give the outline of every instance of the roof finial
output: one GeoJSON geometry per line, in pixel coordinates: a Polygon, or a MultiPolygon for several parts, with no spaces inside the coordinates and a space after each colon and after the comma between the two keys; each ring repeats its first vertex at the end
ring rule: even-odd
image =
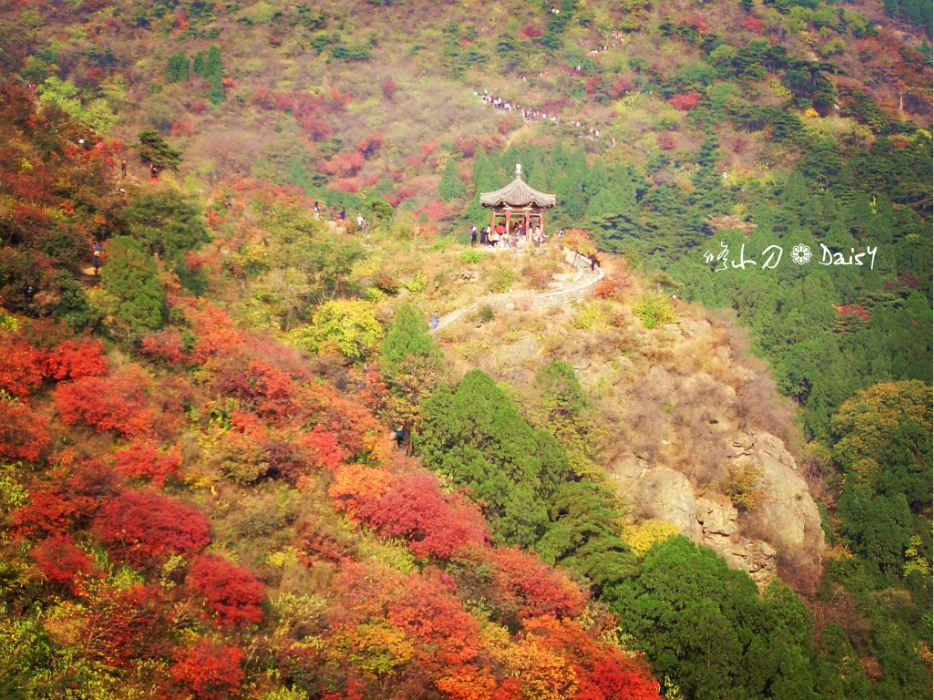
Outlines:
{"type": "Polygon", "coordinates": [[[522,175],[521,168],[521,164],[516,163],[516,171],[515,176],[517,179],[521,179],[522,175]]]}

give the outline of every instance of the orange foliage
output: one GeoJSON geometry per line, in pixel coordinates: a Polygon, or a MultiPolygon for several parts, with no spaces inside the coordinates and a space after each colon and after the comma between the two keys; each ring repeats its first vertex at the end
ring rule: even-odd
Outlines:
{"type": "Polygon", "coordinates": [[[680,111],[689,111],[695,107],[696,107],[700,100],[701,96],[697,91],[691,91],[691,92],[679,94],[667,100],[668,103],[680,111]]]}
{"type": "Polygon", "coordinates": [[[347,512],[352,517],[356,516],[356,504],[362,499],[377,499],[383,496],[391,487],[393,476],[383,469],[367,467],[359,464],[347,464],[337,468],[334,474],[335,478],[333,485],[329,488],[328,493],[336,502],[334,507],[339,511],[347,512]]]}
{"type": "Polygon", "coordinates": [[[179,650],[176,657],[177,661],[169,673],[177,688],[177,692],[172,694],[173,697],[187,697],[192,695],[199,700],[212,700],[231,697],[231,694],[238,690],[245,675],[239,665],[245,654],[236,646],[222,646],[203,638],[195,643],[179,650]]]}
{"type": "Polygon", "coordinates": [[[234,348],[243,344],[245,339],[241,332],[236,329],[233,322],[222,307],[207,302],[197,309],[191,308],[187,310],[187,316],[197,336],[192,355],[195,362],[199,364],[204,364],[215,357],[226,355],[234,348]]]}
{"type": "Polygon", "coordinates": [[[365,156],[368,157],[377,153],[383,145],[385,138],[381,131],[375,130],[357,142],[356,149],[365,156]]]}
{"type": "Polygon", "coordinates": [[[577,691],[573,696],[574,700],[659,700],[658,687],[647,666],[641,659],[629,657],[620,649],[598,639],[599,629],[586,630],[576,621],[568,619],[558,620],[551,616],[542,616],[524,621],[523,628],[525,639],[561,655],[574,664],[578,685],[577,691]]]}
{"type": "Polygon", "coordinates": [[[355,176],[363,165],[365,161],[364,155],[359,152],[345,152],[336,154],[321,167],[324,172],[341,177],[350,177],[355,176]]]}
{"type": "Polygon", "coordinates": [[[417,648],[423,663],[440,663],[445,666],[470,662],[476,656],[480,647],[479,634],[479,623],[465,611],[457,598],[453,580],[437,571],[432,571],[430,576],[414,573],[407,577],[388,604],[387,620],[408,632],[412,637],[424,643],[417,648]]]}

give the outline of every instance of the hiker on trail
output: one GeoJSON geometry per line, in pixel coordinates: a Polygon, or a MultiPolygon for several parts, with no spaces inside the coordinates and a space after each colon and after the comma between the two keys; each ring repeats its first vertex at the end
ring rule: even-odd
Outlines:
{"type": "Polygon", "coordinates": [[[357,214],[356,221],[356,226],[359,231],[364,232],[365,230],[365,220],[362,214],[357,214]]]}
{"type": "Polygon", "coordinates": [[[346,210],[343,206],[338,213],[339,221],[345,221],[346,214],[346,210]]]}
{"type": "Polygon", "coordinates": [[[127,174],[128,162],[124,159],[121,164],[121,169],[122,177],[124,177],[125,178],[127,174]]]}
{"type": "Polygon", "coordinates": [[[476,225],[472,225],[470,233],[470,243],[471,247],[475,246],[478,238],[478,233],[476,225]]]}
{"type": "Polygon", "coordinates": [[[319,220],[320,210],[319,202],[315,200],[313,209],[314,211],[314,220],[319,220]]]}
{"type": "Polygon", "coordinates": [[[590,266],[591,272],[600,266],[599,261],[595,253],[592,253],[588,256],[590,261],[590,266]]]}
{"type": "Polygon", "coordinates": [[[437,312],[434,312],[431,319],[430,324],[430,329],[433,330],[437,329],[439,322],[438,316],[437,312]]]}
{"type": "Polygon", "coordinates": [[[481,231],[480,236],[480,241],[481,246],[488,245],[490,229],[490,225],[486,225],[481,231]]]}
{"type": "Polygon", "coordinates": [[[99,271],[100,263],[101,247],[99,243],[95,243],[93,249],[92,258],[92,262],[95,276],[97,276],[99,271]]]}
{"type": "Polygon", "coordinates": [[[154,164],[151,164],[150,172],[151,180],[152,184],[157,182],[158,170],[154,164]]]}

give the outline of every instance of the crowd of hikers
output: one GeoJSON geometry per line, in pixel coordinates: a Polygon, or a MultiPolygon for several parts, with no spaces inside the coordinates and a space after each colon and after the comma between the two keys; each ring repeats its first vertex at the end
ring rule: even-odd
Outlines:
{"type": "MultiPolygon", "coordinates": [[[[516,248],[531,244],[537,247],[543,247],[551,236],[546,236],[541,226],[537,225],[526,229],[525,223],[520,221],[512,224],[508,230],[505,224],[501,223],[494,227],[490,225],[485,226],[479,232],[475,225],[471,227],[470,236],[470,243],[472,247],[478,244],[482,246],[505,248],[516,248]]],[[[563,230],[559,230],[556,236],[560,239],[563,235],[563,230]]]]}

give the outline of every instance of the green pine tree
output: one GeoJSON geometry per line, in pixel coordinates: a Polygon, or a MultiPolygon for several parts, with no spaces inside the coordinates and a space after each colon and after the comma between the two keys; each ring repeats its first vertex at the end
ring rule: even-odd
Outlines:
{"type": "Polygon", "coordinates": [[[446,162],[444,171],[438,187],[439,194],[439,198],[443,201],[447,202],[457,198],[463,197],[466,193],[466,186],[461,180],[458,166],[453,158],[449,157],[446,162]]]}
{"type": "Polygon", "coordinates": [[[167,309],[164,293],[158,281],[158,269],[152,257],[139,242],[127,236],[121,236],[111,240],[107,246],[107,260],[101,271],[101,284],[116,300],[116,312],[119,318],[128,325],[130,332],[160,329],[166,317],[167,309]]]}

